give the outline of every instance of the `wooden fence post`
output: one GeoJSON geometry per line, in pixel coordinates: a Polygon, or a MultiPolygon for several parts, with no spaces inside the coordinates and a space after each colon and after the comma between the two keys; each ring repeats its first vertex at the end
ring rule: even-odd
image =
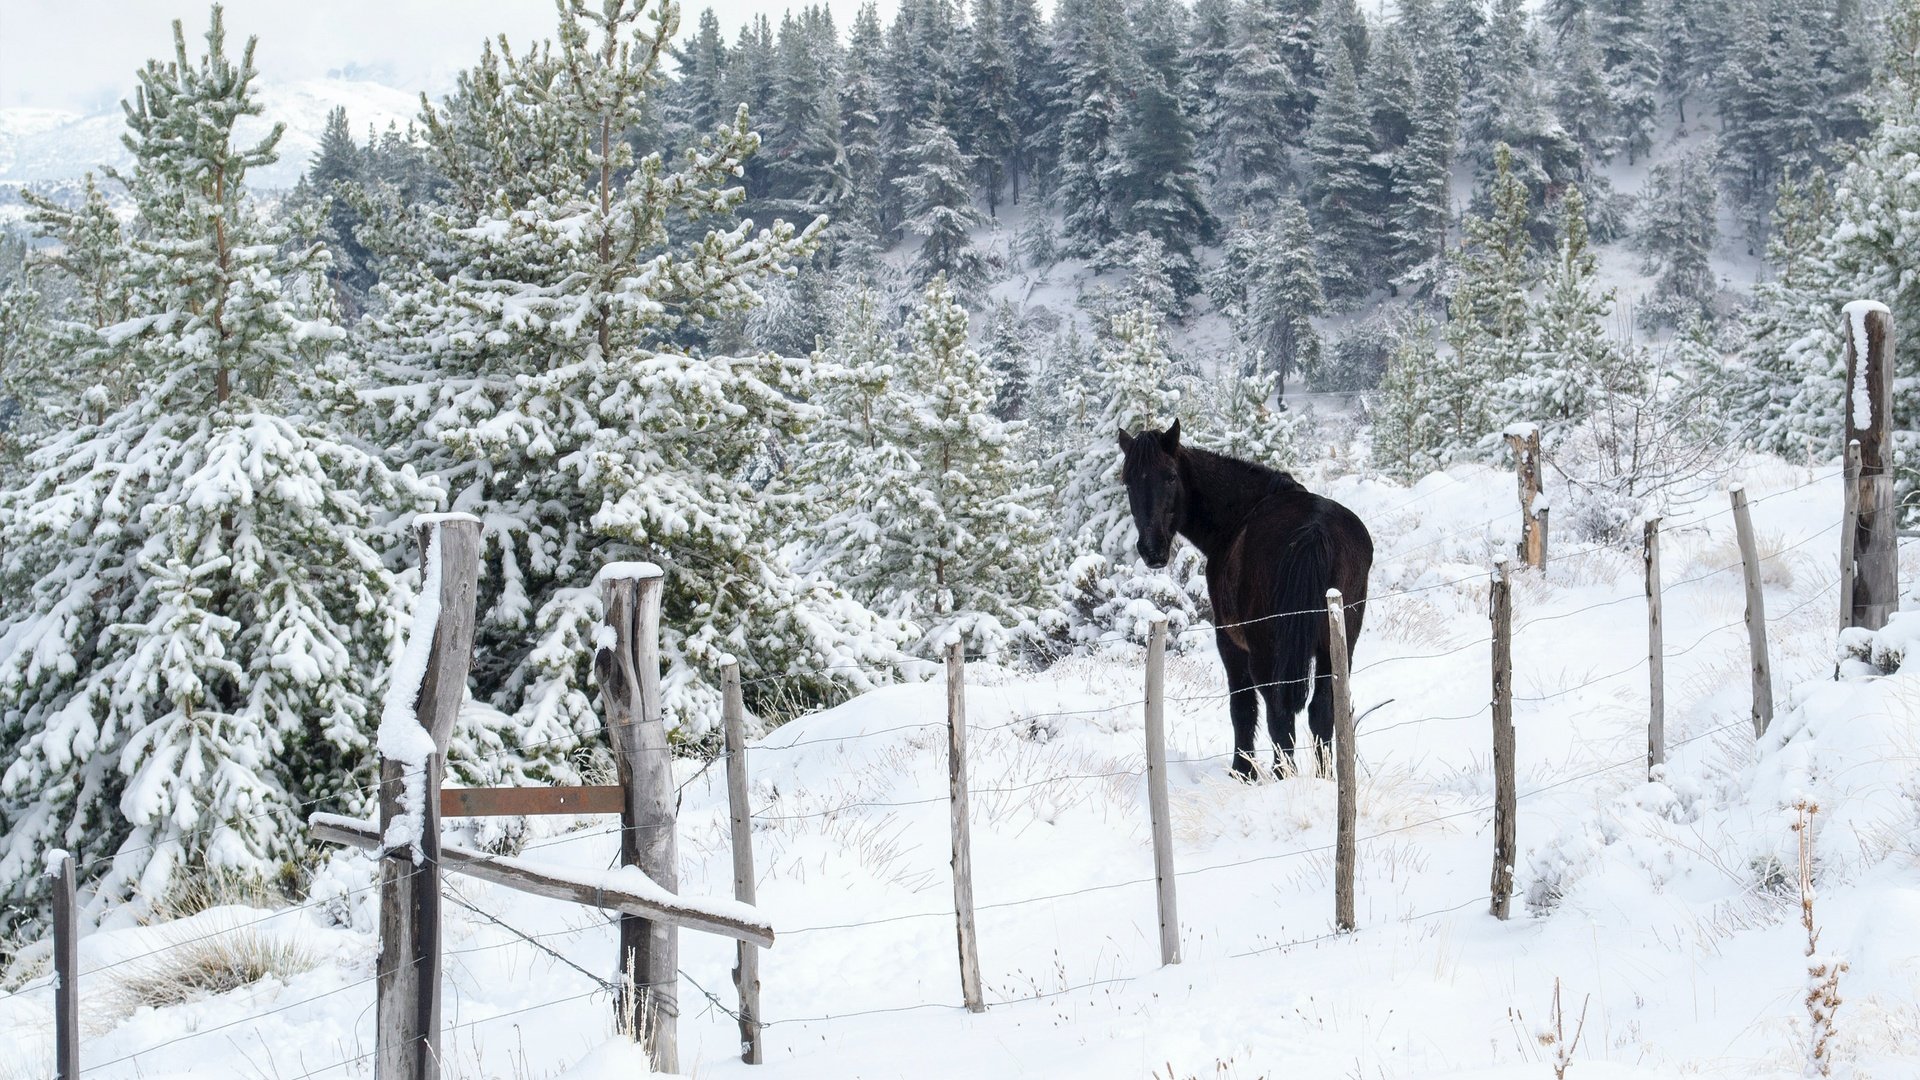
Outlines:
{"type": "Polygon", "coordinates": [[[381,863],[380,957],[377,966],[376,1076],[383,1080],[419,1080],[440,1075],[440,788],[446,748],[465,693],[475,628],[481,533],[480,520],[465,514],[435,514],[416,518],[416,538],[422,554],[424,588],[438,588],[431,602],[438,615],[433,627],[412,626],[409,641],[423,633],[432,636],[418,687],[391,687],[387,701],[393,713],[382,715],[380,822],[382,838],[411,835],[403,845],[383,847],[381,863]],[[423,763],[393,756],[407,740],[407,702],[414,722],[430,736],[433,750],[423,763]]]}
{"type": "Polygon", "coordinates": [[[1517,802],[1515,739],[1512,710],[1511,593],[1507,559],[1497,556],[1491,581],[1493,766],[1495,775],[1494,852],[1491,886],[1491,913],[1499,919],[1508,919],[1517,846],[1516,824],[1517,802]]]}
{"type": "MultiPolygon", "coordinates": [[[[595,661],[605,713],[605,726],[624,793],[621,864],[637,867],[666,892],[678,893],[678,865],[671,755],[660,704],[658,641],[664,575],[659,567],[645,563],[612,563],[602,568],[597,578],[601,588],[607,626],[613,631],[613,645],[598,649],[595,661]]],[[[623,914],[620,926],[620,969],[623,989],[616,999],[616,1028],[643,1042],[657,1072],[678,1073],[677,1034],[678,1000],[678,929],[670,923],[623,914]]]]}
{"type": "Polygon", "coordinates": [[[1745,574],[1746,622],[1749,636],[1752,680],[1752,720],[1757,738],[1765,734],[1773,715],[1773,706],[1763,590],[1757,547],[1743,485],[1735,484],[1729,490],[1738,541],[1745,574]]]}
{"type": "Polygon", "coordinates": [[[1899,605],[1897,542],[1897,514],[1894,497],[1892,400],[1895,334],[1890,311],[1883,304],[1862,300],[1846,304],[1843,315],[1848,382],[1846,440],[1860,443],[1859,469],[1855,479],[1856,516],[1852,533],[1854,581],[1849,625],[1880,630],[1899,605]]]}
{"type": "Polygon", "coordinates": [[[1526,423],[1513,425],[1506,430],[1505,437],[1514,455],[1519,489],[1519,498],[1523,519],[1523,538],[1518,551],[1523,564],[1543,569],[1547,559],[1547,507],[1542,504],[1541,437],[1538,425],[1526,423]]]}
{"type": "Polygon", "coordinates": [[[1649,689],[1648,740],[1648,779],[1653,780],[1657,770],[1666,760],[1664,728],[1664,642],[1662,618],[1662,590],[1659,548],[1659,531],[1660,519],[1656,517],[1645,522],[1643,533],[1643,556],[1648,624],[1649,689]]]}
{"type": "Polygon", "coordinates": [[[1326,593],[1328,610],[1328,645],[1333,702],[1335,773],[1337,789],[1336,886],[1336,926],[1343,931],[1356,928],[1355,899],[1357,801],[1357,764],[1353,715],[1349,682],[1349,654],[1342,593],[1335,588],[1326,593]]]}
{"type": "Polygon", "coordinates": [[[77,953],[79,930],[77,892],[73,859],[67,851],[56,849],[47,855],[47,872],[52,881],[53,907],[53,951],[55,1014],[55,1080],[79,1080],[79,967],[77,953]]]}
{"type": "MultiPolygon", "coordinates": [[[[731,829],[735,899],[745,904],[755,904],[756,884],[752,844],[744,705],[737,661],[728,656],[721,665],[726,770],[731,829]]],[[[734,979],[738,991],[742,1062],[750,1064],[762,1064],[760,1009],[759,950],[749,943],[739,942],[734,979]]]]}
{"type": "Polygon", "coordinates": [[[1162,615],[1152,620],[1147,651],[1144,728],[1147,768],[1147,782],[1151,825],[1162,965],[1180,964],[1181,952],[1175,888],[1176,883],[1167,781],[1164,727],[1164,661],[1168,620],[1162,615]]]}
{"type": "Polygon", "coordinates": [[[970,1012],[982,1012],[985,1008],[981,985],[971,873],[970,830],[966,759],[966,729],[964,695],[964,645],[956,640],[948,646],[946,660],[949,740],[950,794],[952,848],[952,871],[960,968],[964,1003],[970,1012]]]}
{"type": "Polygon", "coordinates": [[[1859,484],[1861,469],[1861,442],[1857,439],[1849,439],[1846,448],[1843,481],[1843,519],[1841,533],[1840,572],[1840,627],[1844,629],[1857,625],[1855,621],[1856,550],[1859,510],[1859,484]]]}

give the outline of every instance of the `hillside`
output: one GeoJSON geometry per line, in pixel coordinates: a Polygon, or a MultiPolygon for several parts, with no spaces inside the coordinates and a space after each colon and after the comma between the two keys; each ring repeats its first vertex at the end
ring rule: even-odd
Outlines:
{"type": "MultiPolygon", "coordinates": [[[[948,880],[942,687],[934,682],[888,688],[778,728],[751,751],[759,896],[780,937],[764,960],[766,1065],[737,1063],[729,942],[682,935],[682,1069],[697,1077],[1544,1077],[1552,1071],[1539,1041],[1559,979],[1569,1031],[1586,1014],[1570,1077],[1800,1076],[1805,947],[1793,874],[1792,802],[1815,799],[1820,949],[1846,958],[1836,1051],[1846,1076],[1918,1076],[1920,865],[1916,865],[1916,675],[1831,681],[1838,483],[1832,472],[1756,458],[1741,465],[1762,542],[1779,719],[1756,748],[1749,726],[1741,590],[1725,497],[1715,484],[1668,510],[1663,529],[1670,762],[1662,783],[1644,781],[1645,625],[1637,554],[1563,543],[1544,577],[1522,571],[1514,589],[1521,848],[1514,919],[1502,925],[1487,914],[1489,799],[1485,567],[1515,526],[1510,474],[1465,466],[1408,488],[1339,478],[1320,485],[1366,518],[1381,549],[1354,678],[1362,768],[1358,932],[1331,935],[1332,783],[1303,777],[1249,788],[1226,780],[1222,678],[1204,632],[1170,662],[1168,717],[1184,964],[1159,969],[1144,802],[1138,654],[1074,659],[1040,673],[977,664],[969,669],[974,861],[987,1013],[960,1010],[948,880]]],[[[279,912],[236,905],[153,926],[103,929],[82,941],[82,967],[114,972],[87,981],[89,1076],[365,1076],[370,1045],[375,908],[366,859],[341,855],[315,881],[312,904],[279,912]],[[310,969],[168,1008],[137,1007],[129,973],[161,973],[197,939],[246,924],[258,940],[296,945],[310,969]]],[[[455,1076],[559,1076],[607,1040],[610,1009],[598,986],[614,956],[612,927],[595,913],[456,879],[447,906],[447,1039],[455,1076]]],[[[724,893],[730,881],[724,782],[686,760],[680,822],[683,892],[724,893]]],[[[0,1001],[0,1024],[23,1035],[0,1054],[0,1076],[39,1075],[49,1049],[49,992],[42,977],[0,1001]]],[[[588,869],[606,866],[616,847],[605,823],[547,818],[525,844],[526,854],[588,869]]],[[[633,1076],[631,1059],[607,1049],[572,1076],[633,1076]]]]}

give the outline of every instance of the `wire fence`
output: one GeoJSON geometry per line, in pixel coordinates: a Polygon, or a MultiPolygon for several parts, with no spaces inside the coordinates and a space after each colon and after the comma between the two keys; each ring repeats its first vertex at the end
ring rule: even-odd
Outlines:
{"type": "MultiPolygon", "coordinates": [[[[446,883],[447,898],[510,936],[498,942],[444,951],[454,959],[506,948],[533,948],[593,982],[593,990],[445,1026],[445,1034],[616,991],[614,984],[547,944],[551,939],[576,937],[595,928],[590,925],[530,934],[476,904],[446,883]]],[[[236,925],[225,926],[87,968],[80,975],[94,977],[152,962],[169,952],[260,927],[275,920],[328,907],[380,888],[374,884],[296,903],[236,925]]],[[[200,1039],[320,1002],[379,981],[377,973],[219,1024],[194,1030],[91,1066],[86,1071],[104,1071],[200,1039]]],[[[767,824],[823,819],[863,810],[899,810],[949,803],[947,793],[922,798],[856,799],[817,809],[786,809],[779,800],[751,812],[751,821],[767,824]]],[[[1147,769],[1142,766],[1055,774],[1027,782],[968,787],[973,796],[1014,795],[1070,784],[1143,780],[1147,769]]],[[[948,728],[944,718],[843,734],[763,741],[751,749],[755,756],[948,728]]],[[[1051,721],[1109,715],[1146,707],[1145,697],[1112,704],[1020,714],[1003,723],[968,728],[975,736],[1019,729],[1032,736],[1051,721]]],[[[976,904],[976,912],[1008,910],[1154,884],[1157,878],[1145,875],[1037,895],[976,904]]],[[[1186,867],[1173,873],[1178,880],[1331,852],[1335,843],[1322,843],[1186,867]]],[[[781,929],[782,939],[955,917],[951,908],[781,929]]],[[[88,860],[90,866],[289,813],[286,807],[228,819],[88,860]]],[[[761,1029],[932,1009],[957,1010],[965,1007],[951,1002],[925,1002],[820,1015],[760,1019],[761,1029]]],[[[1179,705],[1202,705],[1326,677],[1315,673],[1218,690],[1165,697],[1179,705]]],[[[1494,811],[1487,801],[1359,835],[1357,845],[1494,811]]],[[[1444,660],[1493,643],[1490,634],[1440,649],[1380,658],[1352,670],[1353,677],[1393,664],[1444,660]]],[[[1562,698],[1647,667],[1644,654],[1632,663],[1540,694],[1515,695],[1512,701],[1533,706],[1562,698]]],[[[1646,763],[1643,752],[1632,757],[1552,778],[1517,795],[1524,800],[1612,771],[1646,763]]],[[[1513,634],[1645,598],[1637,591],[1527,619],[1514,626],[1513,634]]],[[[1490,702],[1464,713],[1421,716],[1358,728],[1355,736],[1367,738],[1418,725],[1467,721],[1489,713],[1490,702]]],[[[990,1006],[1009,1006],[1140,980],[1145,974],[1110,977],[986,1002],[990,1006]]],[[[1487,582],[1484,572],[1404,588],[1349,602],[1350,607],[1487,582]]],[[[1251,957],[1351,936],[1354,931],[1332,931],[1257,946],[1228,956],[1251,957]]],[[[1324,606],[1229,623],[1188,627],[1181,634],[1224,631],[1276,619],[1327,616],[1324,606]]],[[[295,804],[294,812],[378,794],[383,782],[375,781],[295,804]]],[[[603,729],[595,727],[496,749],[492,756],[593,737],[603,729]]],[[[1712,627],[1686,646],[1662,652],[1666,661],[1686,657],[1717,635],[1745,625],[1744,617],[1712,627]]],[[[833,663],[822,668],[744,680],[744,685],[833,675],[862,665],[833,663]]],[[[574,832],[522,845],[522,852],[617,833],[618,829],[574,832]]],[[[711,1008],[739,1021],[740,1014],[682,969],[681,976],[711,1008]]],[[[1447,914],[1490,899],[1484,894],[1402,919],[1389,925],[1403,925],[1447,914]]],[[[1681,589],[1742,567],[1733,561],[1663,585],[1663,590],[1681,589]]],[[[1819,587],[1776,617],[1788,618],[1834,591],[1838,578],[1819,587]]],[[[298,1080],[353,1066],[372,1056],[371,1050],[298,1074],[298,1080]]],[[[912,669],[936,673],[940,664],[908,658],[871,665],[897,672],[912,669]]],[[[1667,744],[1671,749],[1747,725],[1743,718],[1667,744]]],[[[676,787],[676,797],[728,756],[717,752],[676,787]]],[[[1233,752],[1169,759],[1168,765],[1201,765],[1232,759],[1233,752]]],[[[1783,556],[1837,530],[1838,522],[1772,552],[1783,556]]],[[[1834,472],[1748,502],[1752,506],[1834,478],[1834,472]]],[[[1416,553],[1483,526],[1472,525],[1426,542],[1416,553]]],[[[1592,556],[1592,548],[1561,552],[1550,563],[1592,556]]],[[[1688,522],[1698,526],[1732,511],[1730,507],[1688,522]]],[[[1389,512],[1398,513],[1437,493],[1428,493],[1389,512]]],[[[43,988],[37,981],[1,999],[43,988]]]]}

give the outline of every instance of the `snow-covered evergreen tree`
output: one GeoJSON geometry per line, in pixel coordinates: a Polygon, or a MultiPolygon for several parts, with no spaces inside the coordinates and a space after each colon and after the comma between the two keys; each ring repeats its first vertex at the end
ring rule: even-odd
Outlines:
{"type": "Polygon", "coordinates": [[[1497,395],[1508,418],[1535,423],[1550,431],[1576,423],[1586,417],[1596,396],[1619,382],[1621,363],[1618,347],[1610,338],[1603,323],[1613,308],[1613,291],[1596,286],[1596,258],[1589,244],[1584,200],[1578,188],[1569,189],[1561,203],[1561,237],[1532,313],[1533,336],[1521,370],[1503,381],[1497,395]]]}
{"type": "Polygon", "coordinates": [[[1429,49],[1418,76],[1418,95],[1407,143],[1390,157],[1386,269],[1395,288],[1423,295],[1436,287],[1443,273],[1448,229],[1452,219],[1450,176],[1458,123],[1458,70],[1451,47],[1442,42],[1429,49]]]}
{"type": "Polygon", "coordinates": [[[1645,271],[1657,275],[1652,292],[1640,308],[1641,320],[1651,327],[1682,323],[1693,317],[1706,316],[1716,287],[1709,262],[1717,235],[1717,199],[1712,167],[1714,148],[1709,143],[1654,168],[1649,175],[1640,228],[1635,241],[1645,257],[1645,271]]]}
{"type": "Polygon", "coordinates": [[[1435,326],[1422,312],[1401,327],[1376,397],[1368,399],[1372,406],[1371,449],[1373,466],[1392,477],[1411,482],[1442,466],[1450,459],[1461,438],[1451,421],[1450,412],[1465,394],[1480,392],[1441,359],[1435,340],[1435,326]]]}
{"type": "Polygon", "coordinates": [[[1041,597],[1048,547],[1039,510],[1047,491],[1026,482],[1030,472],[1016,454],[1017,425],[992,416],[997,387],[988,363],[967,344],[968,317],[944,279],[936,277],[928,286],[910,328],[908,350],[896,358],[892,377],[873,403],[872,429],[878,446],[863,454],[848,481],[858,493],[856,501],[828,524],[829,548],[842,553],[834,571],[859,597],[920,627],[922,652],[933,653],[950,640],[964,640],[973,650],[1000,651],[1031,630],[1041,597]]]}
{"type": "Polygon", "coordinates": [[[1059,199],[1064,214],[1063,229],[1069,252],[1089,256],[1118,236],[1117,208],[1110,182],[1120,153],[1121,105],[1125,92],[1119,63],[1126,23],[1119,0],[1064,0],[1056,17],[1056,50],[1063,66],[1065,110],[1059,126],[1059,199]]]}
{"type": "Polygon", "coordinates": [[[1314,171],[1311,186],[1315,232],[1320,245],[1319,264],[1327,297],[1337,303],[1352,303],[1371,289],[1382,228],[1381,215],[1389,177],[1375,153],[1373,132],[1360,98],[1358,83],[1347,46],[1338,42],[1324,52],[1328,64],[1327,85],[1306,140],[1314,171]]]}
{"type": "Polygon", "coordinates": [[[1010,301],[1003,300],[994,308],[987,334],[987,358],[994,377],[995,389],[993,415],[1002,420],[1022,420],[1030,410],[1032,395],[1032,373],[1029,358],[1030,344],[1018,310],[1010,301]]]}
{"type": "Polygon", "coordinates": [[[137,215],[109,286],[126,317],[92,335],[64,339],[75,368],[118,379],[114,408],[42,442],[28,458],[29,481],[0,495],[0,592],[9,597],[0,633],[0,886],[10,922],[39,917],[46,887],[41,855],[56,846],[76,853],[98,903],[161,901],[182,876],[205,869],[263,882],[281,879],[306,853],[305,815],[313,806],[364,809],[378,681],[396,642],[406,592],[383,562],[385,511],[421,508],[435,493],[322,425],[335,393],[325,383],[341,331],[329,320],[323,248],[290,243],[288,230],[270,225],[247,193],[247,173],[274,162],[279,127],[251,146],[235,142],[235,124],[259,114],[251,40],[238,56],[228,53],[220,7],[214,6],[205,54],[192,57],[177,21],[172,61],[148,63],[126,112],[134,167],[123,179],[137,215]]]}
{"type": "Polygon", "coordinates": [[[1529,292],[1534,282],[1530,269],[1529,193],[1514,169],[1510,150],[1504,144],[1496,148],[1491,217],[1470,219],[1450,300],[1444,336],[1453,353],[1445,375],[1447,396],[1458,406],[1441,419],[1450,449],[1463,450],[1510,422],[1529,421],[1530,417],[1499,417],[1492,411],[1499,406],[1485,390],[1523,371],[1529,339],[1529,292]],[[1477,388],[1463,394],[1461,387],[1477,388]]]}
{"type": "Polygon", "coordinates": [[[973,245],[970,231],[982,220],[972,201],[969,160],[962,154],[951,132],[942,125],[929,125],[916,129],[913,171],[896,182],[904,195],[908,230],[923,237],[912,266],[915,280],[927,284],[937,277],[947,277],[954,286],[970,292],[985,282],[986,270],[985,258],[973,245]]]}
{"type": "Polygon", "coordinates": [[[1164,270],[1181,300],[1199,290],[1199,272],[1194,248],[1212,238],[1215,225],[1201,192],[1200,179],[1194,163],[1194,142],[1186,117],[1172,91],[1154,78],[1137,88],[1126,114],[1126,128],[1109,182],[1113,197],[1119,204],[1115,214],[1119,227],[1131,234],[1145,234],[1158,242],[1165,258],[1164,270]]]}
{"type": "Polygon", "coordinates": [[[791,673],[780,689],[802,700],[864,684],[861,663],[895,656],[892,631],[828,583],[793,571],[768,525],[770,450],[788,449],[814,411],[803,403],[810,365],[803,359],[732,355],[709,347],[705,332],[760,302],[759,284],[810,254],[824,225],[730,223],[744,194],[734,182],[759,144],[743,111],[674,164],[614,137],[641,117],[660,84],[659,57],[676,21],[672,4],[613,2],[603,10],[570,0],[552,47],[503,57],[430,117],[430,145],[459,187],[430,221],[429,263],[387,292],[385,314],[368,326],[369,348],[395,383],[379,395],[392,409],[386,438],[410,459],[430,463],[451,488],[455,506],[483,517],[485,556],[474,690],[513,719],[474,738],[563,749],[566,736],[598,726],[588,680],[599,601],[587,585],[602,562],[642,557],[668,568],[663,624],[664,702],[672,725],[697,729],[717,714],[716,664],[727,654],[765,677],[791,673]],[[539,185],[499,190],[496,177],[521,171],[523,158],[539,162],[539,185]]]}

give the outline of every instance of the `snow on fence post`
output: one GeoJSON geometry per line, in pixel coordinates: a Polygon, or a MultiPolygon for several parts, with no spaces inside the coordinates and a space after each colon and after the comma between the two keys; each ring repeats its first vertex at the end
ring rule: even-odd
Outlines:
{"type": "Polygon", "coordinates": [[[376,1076],[383,1080],[419,1080],[440,1075],[440,788],[446,747],[465,692],[474,636],[481,536],[480,520],[468,514],[431,514],[415,519],[416,538],[422,553],[422,590],[405,646],[384,700],[377,741],[381,759],[380,957],[377,965],[376,1076]]]}
{"type": "Polygon", "coordinates": [[[1543,569],[1547,560],[1548,506],[1542,495],[1541,464],[1541,435],[1537,424],[1522,423],[1509,426],[1504,433],[1515,459],[1523,524],[1523,537],[1518,554],[1525,565],[1543,569]]]}
{"type": "MultiPolygon", "coordinates": [[[[735,899],[745,904],[754,904],[756,884],[752,846],[744,704],[737,660],[728,656],[721,662],[724,737],[735,899]]],[[[742,1062],[749,1064],[762,1064],[760,1012],[759,950],[747,942],[738,942],[734,979],[738,993],[742,1062]]]]}
{"type": "Polygon", "coordinates": [[[1357,807],[1357,766],[1353,715],[1349,682],[1349,654],[1342,593],[1330,588],[1327,593],[1330,683],[1333,700],[1335,775],[1337,786],[1337,824],[1335,876],[1336,924],[1339,930],[1355,930],[1355,882],[1357,807]]]}
{"type": "Polygon", "coordinates": [[[1507,558],[1496,557],[1491,584],[1493,765],[1495,774],[1494,851],[1491,885],[1491,913],[1500,920],[1508,918],[1517,846],[1516,826],[1517,790],[1515,771],[1515,736],[1512,711],[1511,592],[1507,558]]]}
{"type": "Polygon", "coordinates": [[[949,745],[952,870],[961,979],[964,1003],[970,1012],[982,1012],[985,1008],[981,986],[971,872],[969,805],[967,784],[964,688],[965,668],[963,645],[959,640],[948,645],[946,661],[949,745]]]}
{"type": "MultiPolygon", "coordinates": [[[[638,867],[650,880],[671,894],[678,891],[676,820],[671,772],[672,763],[661,706],[658,640],[664,579],[660,568],[648,563],[609,563],[596,576],[602,595],[606,623],[598,632],[595,663],[605,714],[605,726],[625,800],[622,816],[621,865],[638,867]]],[[[621,916],[619,966],[622,987],[615,1000],[616,1028],[645,1045],[656,1072],[677,1073],[678,929],[673,923],[627,914],[621,916]]]]}
{"type": "Polygon", "coordinates": [[[1735,484],[1729,490],[1738,542],[1745,574],[1745,619],[1749,635],[1752,682],[1752,721],[1757,738],[1765,734],[1773,715],[1773,706],[1763,590],[1758,553],[1748,504],[1743,485],[1735,484]]]}
{"type": "Polygon", "coordinates": [[[56,1051],[54,1076],[59,1080],[79,1080],[79,966],[77,956],[77,941],[79,933],[77,893],[73,860],[67,851],[55,848],[46,855],[47,873],[53,884],[53,950],[56,1051]]]}
{"type": "Polygon", "coordinates": [[[1859,482],[1861,471],[1861,441],[1849,438],[1846,448],[1843,482],[1843,519],[1841,532],[1840,571],[1839,583],[1840,593],[1839,622],[1842,630],[1855,625],[1854,599],[1855,595],[1856,553],[1855,549],[1859,509],[1859,482]]]}
{"type": "Polygon", "coordinates": [[[1643,556],[1648,622],[1649,689],[1648,740],[1648,779],[1653,781],[1657,769],[1665,763],[1664,706],[1664,654],[1662,614],[1662,590],[1659,551],[1659,531],[1660,519],[1656,517],[1645,522],[1643,533],[1643,556]]]}
{"type": "Polygon", "coordinates": [[[1889,308],[1875,301],[1857,300],[1844,306],[1843,313],[1848,389],[1845,438],[1850,443],[1857,441],[1860,447],[1860,467],[1854,478],[1856,514],[1851,534],[1854,587],[1848,625],[1880,630],[1898,607],[1897,515],[1894,495],[1892,401],[1895,335],[1889,308]]]}
{"type": "Polygon", "coordinates": [[[1161,952],[1163,965],[1181,963],[1180,939],[1175,888],[1176,884],[1168,792],[1164,723],[1164,661],[1168,622],[1164,615],[1153,619],[1150,628],[1145,679],[1144,734],[1161,952]]]}

